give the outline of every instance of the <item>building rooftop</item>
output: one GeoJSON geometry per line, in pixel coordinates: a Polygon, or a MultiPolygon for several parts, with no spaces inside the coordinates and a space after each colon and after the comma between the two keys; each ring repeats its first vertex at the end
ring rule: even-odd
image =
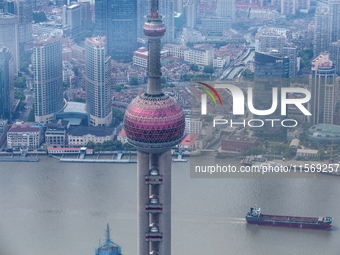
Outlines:
{"type": "Polygon", "coordinates": [[[101,37],[97,36],[98,37],[93,37],[87,38],[85,39],[86,43],[87,43],[92,46],[105,46],[106,41],[106,37],[105,36],[101,37]]]}
{"type": "Polygon", "coordinates": [[[245,135],[241,134],[242,135],[232,135],[226,140],[230,141],[245,142],[250,142],[252,143],[257,141],[257,138],[251,137],[249,137],[245,135]]]}
{"type": "Polygon", "coordinates": [[[9,19],[18,18],[18,16],[10,13],[1,13],[0,15],[0,19],[9,19]]]}
{"type": "Polygon", "coordinates": [[[309,148],[306,148],[302,149],[297,149],[297,153],[308,153],[311,154],[309,153],[313,154],[317,154],[318,152],[318,150],[308,149],[309,148]]]}
{"type": "Polygon", "coordinates": [[[66,120],[59,119],[57,120],[53,120],[48,123],[46,124],[48,125],[46,125],[48,129],[53,129],[51,130],[60,129],[66,129],[69,125],[70,122],[66,120]]]}
{"type": "Polygon", "coordinates": [[[192,48],[196,50],[200,50],[204,51],[209,50],[215,47],[214,46],[213,44],[200,44],[196,45],[192,48]]]}
{"type": "Polygon", "coordinates": [[[17,133],[22,132],[39,132],[40,130],[40,128],[35,127],[31,127],[21,126],[23,127],[12,126],[12,128],[7,132],[19,132],[17,133]]]}
{"type": "Polygon", "coordinates": [[[41,35],[35,42],[34,40],[34,47],[40,47],[46,45],[47,45],[60,41],[61,38],[53,35],[51,34],[45,34],[41,35]]]}
{"type": "Polygon", "coordinates": [[[300,140],[298,139],[293,139],[290,144],[290,148],[291,146],[298,147],[299,146],[300,140]]]}
{"type": "Polygon", "coordinates": [[[331,67],[333,65],[329,58],[329,53],[323,53],[319,55],[319,56],[312,60],[312,70],[315,71],[320,67],[326,66],[327,67],[331,67]]]}
{"type": "Polygon", "coordinates": [[[123,137],[127,137],[126,134],[125,129],[122,129],[118,135],[118,136],[123,137]]]}
{"type": "Polygon", "coordinates": [[[340,126],[336,125],[326,124],[318,124],[309,128],[306,133],[309,140],[321,142],[340,142],[340,126]]]}
{"type": "Polygon", "coordinates": [[[78,126],[70,128],[69,133],[70,135],[77,136],[82,136],[90,134],[90,135],[101,136],[107,136],[112,135],[113,131],[114,133],[114,128],[89,126],[78,126]]]}
{"type": "Polygon", "coordinates": [[[73,112],[86,113],[85,106],[86,108],[86,104],[85,103],[73,102],[68,102],[68,103],[65,109],[64,108],[64,112],[73,112]]]}
{"type": "Polygon", "coordinates": [[[73,9],[81,6],[78,4],[74,4],[70,6],[67,6],[68,9],[73,9]]]}
{"type": "Polygon", "coordinates": [[[195,134],[187,134],[180,143],[179,145],[194,145],[196,141],[199,136],[195,134]]]}

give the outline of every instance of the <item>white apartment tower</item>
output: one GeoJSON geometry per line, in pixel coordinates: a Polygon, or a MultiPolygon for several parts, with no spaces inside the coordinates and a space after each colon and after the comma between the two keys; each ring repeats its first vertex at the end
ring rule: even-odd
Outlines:
{"type": "Polygon", "coordinates": [[[326,6],[321,8],[317,8],[314,20],[315,27],[314,30],[314,57],[316,57],[320,54],[324,52],[329,50],[330,40],[330,23],[329,10],[326,6]]]}
{"type": "Polygon", "coordinates": [[[107,55],[106,44],[106,37],[94,37],[92,38],[86,38],[85,43],[85,59],[86,95],[86,111],[90,116],[91,124],[94,126],[102,126],[111,124],[112,120],[111,95],[111,72],[110,65],[111,57],[107,55]]]}
{"type": "Polygon", "coordinates": [[[335,68],[333,64],[329,59],[329,53],[321,54],[312,61],[312,75],[311,79],[312,87],[312,112],[313,124],[333,124],[333,120],[335,108],[335,83],[336,79],[335,68]]]}
{"type": "Polygon", "coordinates": [[[64,106],[63,95],[62,68],[62,48],[60,39],[61,38],[49,35],[44,35],[34,42],[32,65],[33,73],[34,71],[35,118],[35,122],[46,123],[53,119],[55,113],[62,111],[64,106]]]}
{"type": "Polygon", "coordinates": [[[331,35],[330,42],[334,42],[340,39],[340,0],[329,0],[328,3],[329,6],[330,22],[331,35]]]}

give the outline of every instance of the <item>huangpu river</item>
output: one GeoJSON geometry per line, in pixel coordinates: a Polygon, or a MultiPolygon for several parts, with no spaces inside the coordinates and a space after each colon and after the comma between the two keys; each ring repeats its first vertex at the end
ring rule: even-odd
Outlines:
{"type": "MultiPolygon", "coordinates": [[[[340,254],[340,177],[308,173],[312,178],[222,178],[200,179],[190,178],[189,163],[174,162],[172,180],[172,255],[242,255],[246,254],[263,255],[318,255],[322,254],[331,255],[340,254]],[[250,207],[256,204],[262,208],[263,213],[298,216],[330,216],[334,218],[333,230],[329,231],[283,228],[251,225],[247,224],[244,218],[250,207]]],[[[136,221],[136,164],[62,163],[56,159],[41,155],[39,163],[23,163],[1,162],[0,167],[0,255],[93,255],[95,247],[104,240],[106,224],[110,224],[112,240],[121,246],[123,255],[135,255],[137,251],[136,221]]],[[[220,164],[228,162],[239,166],[239,160],[215,159],[220,164]]],[[[190,158],[199,163],[207,161],[205,157],[190,158]]]]}

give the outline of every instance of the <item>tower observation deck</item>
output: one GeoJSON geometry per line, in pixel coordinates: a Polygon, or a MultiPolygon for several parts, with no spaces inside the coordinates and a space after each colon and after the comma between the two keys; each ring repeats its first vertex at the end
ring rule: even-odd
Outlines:
{"type": "Polygon", "coordinates": [[[176,100],[162,92],[160,79],[161,75],[160,55],[161,39],[166,32],[166,28],[162,21],[162,17],[158,13],[158,0],[151,0],[151,13],[147,16],[147,20],[143,27],[143,31],[148,40],[148,46],[149,54],[147,72],[148,78],[147,91],[133,100],[126,110],[124,121],[124,125],[128,140],[128,142],[137,148],[137,189],[138,203],[137,207],[138,221],[137,225],[138,231],[138,255],[147,255],[152,254],[167,255],[171,255],[171,158],[170,149],[181,141],[184,132],[185,124],[184,114],[176,100]]]}

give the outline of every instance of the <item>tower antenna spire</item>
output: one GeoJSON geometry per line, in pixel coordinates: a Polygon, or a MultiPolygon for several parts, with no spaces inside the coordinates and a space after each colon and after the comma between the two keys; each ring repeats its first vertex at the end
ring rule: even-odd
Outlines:
{"type": "Polygon", "coordinates": [[[106,240],[109,241],[110,241],[110,230],[109,225],[107,222],[106,236],[106,240]]]}
{"type": "Polygon", "coordinates": [[[151,0],[151,17],[156,18],[158,17],[158,0],[151,0]]]}
{"type": "Polygon", "coordinates": [[[105,241],[106,245],[106,247],[109,251],[110,247],[110,230],[109,225],[107,222],[106,237],[106,243],[105,241]]]}
{"type": "Polygon", "coordinates": [[[152,95],[158,95],[162,94],[161,83],[160,77],[162,76],[161,69],[160,59],[161,57],[160,53],[161,49],[161,38],[165,35],[166,28],[162,21],[162,16],[158,14],[158,0],[151,0],[151,14],[147,16],[147,20],[143,27],[143,31],[148,40],[148,62],[147,73],[148,79],[147,90],[147,94],[152,95]]]}

